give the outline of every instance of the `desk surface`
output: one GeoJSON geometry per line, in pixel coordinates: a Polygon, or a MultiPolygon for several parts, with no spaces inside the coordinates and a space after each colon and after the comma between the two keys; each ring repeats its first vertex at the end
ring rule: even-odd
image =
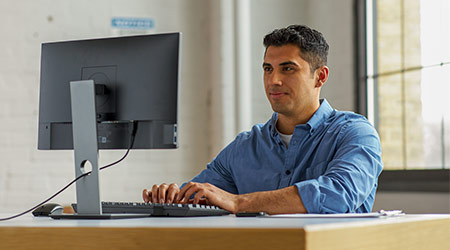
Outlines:
{"type": "Polygon", "coordinates": [[[409,215],[398,217],[378,218],[240,218],[233,216],[186,218],[154,218],[103,220],[55,220],[43,217],[37,218],[29,215],[10,221],[0,222],[0,249],[44,249],[144,249],[148,248],[157,249],[172,249],[182,247],[182,249],[336,249],[450,249],[450,215],[409,215]]]}

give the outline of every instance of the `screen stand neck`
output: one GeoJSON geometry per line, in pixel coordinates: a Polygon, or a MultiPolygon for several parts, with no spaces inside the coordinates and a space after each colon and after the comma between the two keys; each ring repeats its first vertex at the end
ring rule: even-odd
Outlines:
{"type": "Polygon", "coordinates": [[[145,217],[149,215],[117,214],[103,214],[101,206],[99,178],[97,130],[95,94],[95,87],[93,79],[83,81],[70,81],[73,141],[75,161],[75,175],[78,177],[88,172],[87,165],[92,166],[91,173],[83,177],[76,182],[77,214],[72,214],[52,215],[52,218],[59,219],[63,218],[76,219],[101,219],[145,217]]]}
{"type": "Polygon", "coordinates": [[[102,214],[99,186],[98,148],[97,138],[96,112],[94,80],[87,80],[85,81],[76,81],[70,82],[71,97],[72,125],[75,163],[75,175],[77,177],[89,171],[87,168],[89,164],[92,168],[92,172],[88,175],[82,178],[76,182],[77,210],[77,214],[102,214]]]}

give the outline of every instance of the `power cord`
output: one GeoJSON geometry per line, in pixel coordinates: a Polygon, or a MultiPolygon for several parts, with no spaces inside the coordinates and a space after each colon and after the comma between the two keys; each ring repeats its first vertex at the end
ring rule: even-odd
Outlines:
{"type": "MultiPolygon", "coordinates": [[[[56,193],[47,199],[32,208],[29,209],[21,213],[17,214],[16,215],[4,218],[0,218],[0,221],[5,221],[13,219],[19,217],[32,211],[46,203],[51,200],[62,192],[64,191],[74,183],[83,177],[88,175],[93,171],[89,171],[79,176],[73,180],[68,184],[56,193]]],[[[133,147],[136,133],[137,131],[137,122],[133,121],[131,121],[132,125],[132,129],[130,138],[130,142],[129,147],[126,152],[124,156],[118,160],[114,162],[99,168],[99,170],[102,170],[110,167],[115,165],[119,163],[125,159],[129,153],[130,149],[133,147]]]]}

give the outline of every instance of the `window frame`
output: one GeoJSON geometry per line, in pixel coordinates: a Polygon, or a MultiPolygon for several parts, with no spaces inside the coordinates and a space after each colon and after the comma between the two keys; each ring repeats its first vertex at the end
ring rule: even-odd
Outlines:
{"type": "MultiPolygon", "coordinates": [[[[367,28],[368,8],[376,13],[376,0],[354,0],[354,6],[355,20],[354,24],[355,44],[355,88],[356,102],[355,106],[357,112],[367,117],[374,123],[377,128],[377,122],[376,117],[370,117],[368,101],[370,100],[369,92],[374,95],[378,94],[369,88],[368,58],[368,47],[369,39],[377,34],[368,34],[371,30],[367,28]]],[[[436,169],[418,170],[405,169],[401,170],[384,170],[379,177],[379,182],[378,191],[384,191],[409,192],[439,192],[450,193],[450,169],[436,169]]],[[[372,31],[376,32],[376,22],[373,22],[373,26],[372,31]]],[[[377,104],[375,100],[373,110],[376,112],[377,104]]],[[[373,63],[376,68],[376,57],[373,63]]],[[[373,53],[376,53],[376,49],[374,49],[373,53]]],[[[375,18],[374,14],[371,18],[375,18]]],[[[372,86],[376,84],[374,81],[372,86]]]]}

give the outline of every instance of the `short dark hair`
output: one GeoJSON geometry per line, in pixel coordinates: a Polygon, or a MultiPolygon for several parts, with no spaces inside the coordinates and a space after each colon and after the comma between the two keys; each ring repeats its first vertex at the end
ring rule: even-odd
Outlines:
{"type": "Polygon", "coordinates": [[[312,74],[318,68],[327,64],[327,58],[329,46],[326,41],[322,34],[318,31],[310,28],[304,25],[291,25],[285,28],[277,29],[266,35],[263,42],[266,49],[270,46],[275,46],[277,47],[285,45],[290,44],[296,45],[300,50],[300,55],[303,59],[309,63],[312,74]]]}

